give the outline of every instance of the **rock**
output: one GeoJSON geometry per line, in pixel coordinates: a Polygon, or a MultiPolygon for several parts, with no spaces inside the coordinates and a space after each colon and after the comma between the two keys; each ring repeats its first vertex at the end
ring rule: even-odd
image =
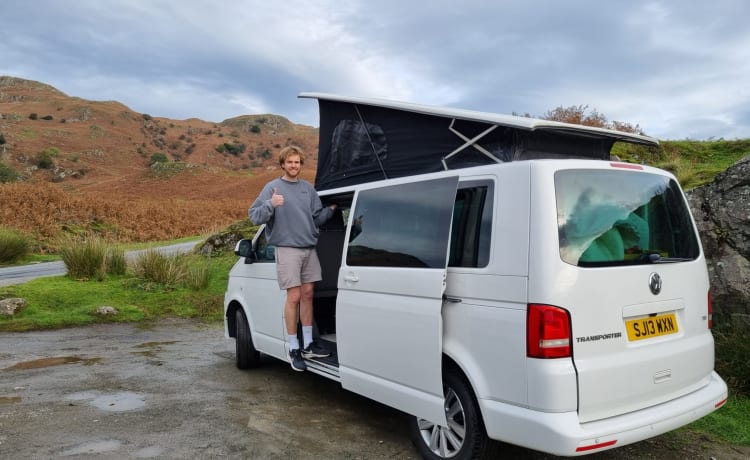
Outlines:
{"type": "Polygon", "coordinates": [[[213,255],[227,251],[234,251],[237,242],[244,238],[252,238],[255,234],[258,227],[252,225],[248,219],[232,224],[226,229],[216,234],[210,236],[201,244],[197,247],[195,251],[203,255],[213,255]]]}
{"type": "Polygon", "coordinates": [[[27,302],[24,298],[9,298],[7,299],[0,300],[0,315],[12,316],[27,306],[27,302]]]}
{"type": "Polygon", "coordinates": [[[96,314],[104,316],[109,315],[115,315],[119,314],[119,312],[116,308],[109,306],[101,306],[96,309],[96,314]]]}
{"type": "Polygon", "coordinates": [[[699,231],[707,261],[715,314],[721,315],[750,314],[750,156],[746,156],[717,176],[712,183],[694,189],[686,193],[694,217],[699,231]]]}

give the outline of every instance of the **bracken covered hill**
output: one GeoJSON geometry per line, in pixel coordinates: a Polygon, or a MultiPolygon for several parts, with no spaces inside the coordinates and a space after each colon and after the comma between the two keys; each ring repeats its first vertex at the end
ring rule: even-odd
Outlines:
{"type": "Polygon", "coordinates": [[[0,161],[17,172],[20,180],[11,184],[0,184],[0,225],[23,231],[34,237],[44,248],[55,237],[68,232],[97,232],[126,241],[172,238],[205,233],[245,217],[249,203],[267,180],[280,174],[276,161],[279,149],[292,144],[300,146],[310,155],[302,176],[311,181],[314,176],[318,137],[317,128],[292,123],[279,115],[245,115],[218,122],[195,119],[173,120],[136,112],[116,101],[91,101],[68,96],[47,84],[0,75],[0,161]],[[165,161],[152,167],[154,154],[165,161]]]}

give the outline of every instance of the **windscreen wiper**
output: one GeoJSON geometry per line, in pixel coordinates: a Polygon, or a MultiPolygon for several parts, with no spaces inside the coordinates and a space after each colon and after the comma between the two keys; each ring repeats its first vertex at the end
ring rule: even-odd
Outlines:
{"type": "Polygon", "coordinates": [[[673,257],[663,256],[657,252],[647,252],[642,254],[636,259],[638,262],[642,262],[654,264],[665,263],[672,263],[689,261],[693,260],[692,258],[678,257],[673,257]]]}

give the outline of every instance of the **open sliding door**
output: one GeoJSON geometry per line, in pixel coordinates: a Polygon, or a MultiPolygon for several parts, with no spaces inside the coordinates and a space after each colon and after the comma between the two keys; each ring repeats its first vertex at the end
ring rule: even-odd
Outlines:
{"type": "Polygon", "coordinates": [[[457,176],[363,189],[357,193],[351,213],[345,261],[339,272],[336,325],[341,382],[343,387],[409,413],[436,423],[445,424],[441,368],[442,354],[442,307],[452,214],[458,181],[457,176]]]}

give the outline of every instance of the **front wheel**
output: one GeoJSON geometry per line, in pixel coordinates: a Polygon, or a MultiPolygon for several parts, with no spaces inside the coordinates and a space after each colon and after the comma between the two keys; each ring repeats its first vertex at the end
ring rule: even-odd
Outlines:
{"type": "Polygon", "coordinates": [[[417,417],[411,417],[409,428],[412,441],[423,458],[433,460],[443,460],[447,459],[464,460],[485,457],[495,452],[489,452],[493,446],[492,441],[488,438],[474,397],[470,387],[466,381],[455,373],[447,373],[444,377],[443,387],[444,397],[444,405],[447,422],[447,426],[441,426],[417,417]]]}
{"type": "Polygon", "coordinates": [[[236,364],[239,369],[246,369],[256,367],[260,364],[260,354],[255,348],[252,340],[250,328],[242,308],[238,308],[235,313],[236,327],[236,364]]]}

